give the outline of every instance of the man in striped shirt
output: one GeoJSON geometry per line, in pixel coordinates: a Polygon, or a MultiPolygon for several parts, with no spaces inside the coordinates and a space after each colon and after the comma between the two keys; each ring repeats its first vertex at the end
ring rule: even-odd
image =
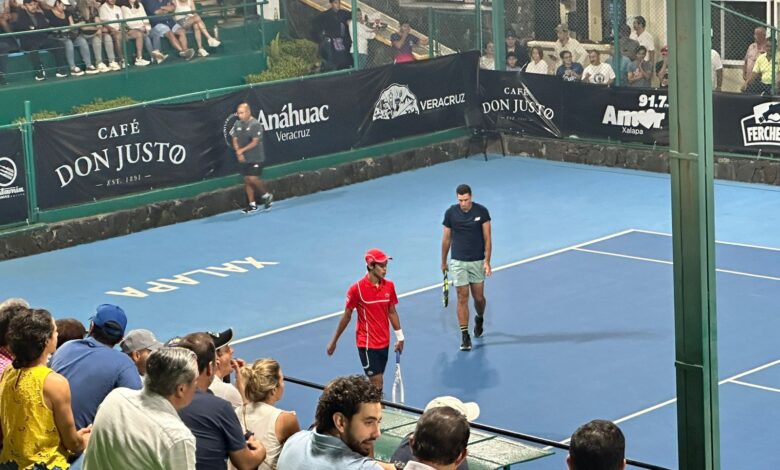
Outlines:
{"type": "Polygon", "coordinates": [[[356,337],[358,352],[364,371],[372,383],[381,390],[383,389],[383,375],[387,361],[390,340],[389,333],[389,325],[392,324],[396,340],[394,351],[403,351],[404,338],[400,323],[400,319],[395,306],[398,302],[394,284],[385,278],[387,271],[387,263],[391,258],[377,248],[366,251],[365,258],[368,274],[349,288],[347,295],[345,310],[340,320],[333,338],[328,345],[327,352],[329,356],[334,353],[339,338],[351,320],[352,312],[357,308],[358,314],[356,337]]]}

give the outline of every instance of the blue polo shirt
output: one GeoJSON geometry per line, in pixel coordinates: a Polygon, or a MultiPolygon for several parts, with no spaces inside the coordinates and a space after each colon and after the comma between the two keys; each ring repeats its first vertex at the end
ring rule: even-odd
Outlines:
{"type": "Polygon", "coordinates": [[[91,337],[85,339],[68,341],[57,350],[52,358],[50,366],[53,370],[67,378],[70,385],[72,401],[71,405],[77,430],[83,428],[93,423],[98,407],[109,393],[116,388],[123,387],[138,390],[142,389],[142,381],[135,365],[128,355],[104,345],[91,337]]]}
{"type": "Polygon", "coordinates": [[[469,212],[464,212],[458,204],[453,205],[445,211],[443,225],[451,229],[451,259],[462,261],[479,261],[485,259],[485,242],[482,230],[482,225],[491,220],[489,212],[484,206],[473,202],[469,212]]]}
{"type": "Polygon", "coordinates": [[[315,431],[299,431],[287,440],[283,448],[277,464],[277,470],[296,470],[300,469],[313,470],[384,470],[374,459],[360,455],[353,451],[340,439],[333,436],[320,434],[315,431]]]}
{"type": "Polygon", "coordinates": [[[246,442],[241,425],[235,412],[229,402],[221,398],[214,396],[210,390],[204,391],[198,388],[190,405],[178,411],[181,419],[194,435],[196,439],[196,470],[225,470],[229,452],[243,450],[246,446],[246,442]]]}
{"type": "MultiPolygon", "coordinates": [[[[155,16],[157,10],[172,3],[171,0],[140,0],[148,16],[155,16]]],[[[151,18],[150,22],[153,27],[156,25],[161,23],[166,25],[170,28],[173,28],[176,23],[171,15],[166,15],[158,18],[151,18]]]]}

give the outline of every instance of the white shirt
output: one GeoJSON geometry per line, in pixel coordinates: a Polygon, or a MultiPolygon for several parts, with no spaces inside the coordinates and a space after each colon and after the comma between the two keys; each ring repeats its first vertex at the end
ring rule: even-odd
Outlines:
{"type": "Polygon", "coordinates": [[[723,69],[723,66],[720,54],[712,48],[711,53],[711,57],[712,79],[712,83],[713,89],[717,87],[717,76],[716,72],[723,69]]]}
{"type": "Polygon", "coordinates": [[[260,402],[246,404],[236,409],[236,413],[241,423],[244,430],[253,432],[257,440],[262,443],[267,452],[265,460],[257,470],[275,470],[277,467],[277,462],[282,449],[282,446],[277,438],[275,430],[277,420],[283,411],[275,406],[260,402]]]}
{"type": "MultiPolygon", "coordinates": [[[[133,18],[144,17],[148,16],[143,6],[139,1],[138,8],[130,8],[126,6],[121,7],[122,13],[124,18],[129,20],[133,18]]],[[[148,31],[152,29],[149,20],[141,20],[127,21],[127,27],[130,29],[144,30],[148,31]]]]}
{"type": "Polygon", "coordinates": [[[532,61],[530,61],[527,65],[524,71],[527,73],[544,74],[548,74],[549,72],[548,64],[544,60],[540,60],[537,64],[532,61]]]}
{"type": "Polygon", "coordinates": [[[117,388],[109,393],[98,409],[83,464],[84,470],[125,469],[164,470],[168,469],[195,470],[195,459],[196,440],[194,436],[181,420],[175,408],[166,398],[145,390],[133,390],[126,388],[117,388]]]}
{"type": "MultiPolygon", "coordinates": [[[[116,4],[112,6],[106,2],[100,6],[99,11],[99,17],[100,21],[104,22],[109,21],[114,21],[123,19],[122,9],[116,4]]],[[[122,23],[112,23],[107,25],[106,25],[115,30],[119,31],[122,23]]]]}
{"type": "MultiPolygon", "coordinates": [[[[368,48],[368,40],[374,39],[376,35],[373,29],[369,27],[362,23],[358,22],[357,24],[358,30],[357,38],[358,52],[360,54],[367,54],[368,48]]],[[[348,23],[351,37],[354,38],[356,37],[353,31],[351,19],[348,23]]],[[[350,52],[354,52],[354,41],[352,48],[350,52]]]]}
{"type": "Polygon", "coordinates": [[[591,64],[586,67],[583,72],[583,80],[587,75],[587,82],[589,83],[606,85],[610,81],[615,79],[615,75],[611,66],[606,63],[601,63],[595,66],[591,64]]]}
{"type": "Polygon", "coordinates": [[[243,401],[239,391],[235,386],[224,382],[222,380],[215,377],[209,388],[214,395],[231,403],[231,405],[234,409],[242,405],[243,401]]]}
{"type": "Polygon", "coordinates": [[[191,12],[193,13],[177,14],[175,16],[175,20],[179,21],[195,14],[196,9],[194,3],[190,0],[175,0],[175,13],[187,12],[191,12]]]}
{"type": "Polygon", "coordinates": [[[487,70],[495,70],[495,57],[491,57],[481,56],[479,60],[479,68],[487,70]]]}
{"type": "Polygon", "coordinates": [[[406,464],[404,468],[406,470],[436,470],[435,468],[425,464],[418,462],[409,460],[406,464]]]}
{"type": "Polygon", "coordinates": [[[641,34],[637,36],[636,32],[633,29],[629,38],[639,42],[640,46],[644,46],[648,52],[645,57],[645,61],[650,61],[650,52],[654,52],[654,39],[652,35],[648,32],[646,30],[641,34]]]}

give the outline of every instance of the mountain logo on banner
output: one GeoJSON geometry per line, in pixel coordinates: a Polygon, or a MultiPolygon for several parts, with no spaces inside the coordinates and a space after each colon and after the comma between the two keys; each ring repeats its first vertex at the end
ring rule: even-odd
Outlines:
{"type": "Polygon", "coordinates": [[[743,144],[746,146],[767,145],[780,146],[780,102],[767,102],[754,106],[752,115],[745,116],[741,119],[741,123],[743,138],[743,144]]]}
{"type": "Polygon", "coordinates": [[[0,157],[0,188],[10,187],[15,181],[17,177],[17,169],[16,165],[13,160],[7,157],[0,157]]]}
{"type": "Polygon", "coordinates": [[[390,120],[408,114],[420,114],[420,110],[417,97],[412,92],[407,85],[401,85],[394,83],[382,91],[375,105],[372,121],[381,120],[390,120]]]}

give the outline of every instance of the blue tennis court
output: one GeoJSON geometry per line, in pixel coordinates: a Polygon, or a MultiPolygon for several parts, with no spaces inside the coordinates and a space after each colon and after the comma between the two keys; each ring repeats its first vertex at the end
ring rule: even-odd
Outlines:
{"type": "MultiPolygon", "coordinates": [[[[230,213],[45,254],[0,263],[1,296],[21,296],[61,317],[87,318],[97,304],[109,301],[125,307],[132,328],[150,328],[163,338],[195,331],[234,327],[243,340],[235,347],[245,360],[269,355],[279,360],[286,375],[317,382],[360,371],[351,328],[343,335],[334,357],[324,355],[348,286],[363,274],[362,252],[375,245],[393,256],[388,275],[403,295],[398,306],[407,340],[403,361],[407,404],[420,407],[435,396],[449,394],[481,404],[480,422],[564,442],[578,425],[596,417],[619,421],[628,438],[627,457],[676,468],[675,380],[669,184],[667,175],[572,165],[522,158],[465,159],[277,203],[270,212],[248,216],[230,213]],[[475,200],[489,207],[493,218],[495,274],[485,287],[488,300],[486,334],[469,353],[460,352],[454,306],[442,309],[438,265],[442,213],[454,200],[454,187],[464,181],[473,187],[475,200]]],[[[771,449],[780,430],[780,360],[775,333],[780,327],[775,305],[780,291],[780,221],[772,215],[780,200],[778,188],[717,182],[716,191],[718,282],[722,468],[778,469],[780,457],[771,449]]],[[[318,393],[289,384],[282,406],[297,410],[304,425],[310,422],[318,393]]],[[[561,453],[523,465],[530,469],[564,468],[561,453]]]]}

